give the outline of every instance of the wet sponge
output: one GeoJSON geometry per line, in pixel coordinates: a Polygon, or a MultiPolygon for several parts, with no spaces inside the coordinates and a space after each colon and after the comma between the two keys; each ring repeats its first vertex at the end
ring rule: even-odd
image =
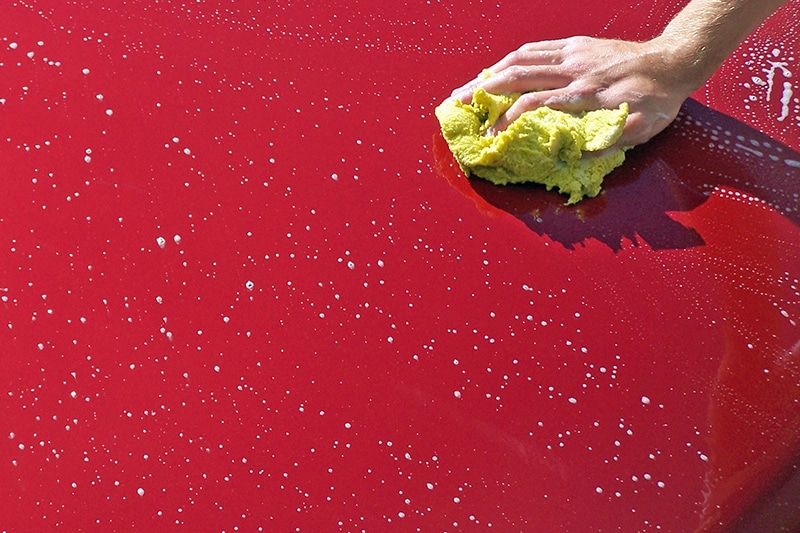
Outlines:
{"type": "Polygon", "coordinates": [[[621,136],[628,113],[628,106],[624,103],[617,109],[606,109],[573,114],[544,107],[525,112],[505,130],[492,135],[484,134],[520,95],[493,95],[480,88],[474,92],[470,105],[451,99],[438,106],[435,113],[440,123],[443,135],[460,166],[467,175],[475,175],[497,184],[534,182],[545,185],[549,190],[556,186],[560,193],[569,195],[568,204],[576,203],[585,197],[593,197],[599,194],[603,178],[610,172],[624,162],[625,157],[623,148],[609,149],[621,136]]]}

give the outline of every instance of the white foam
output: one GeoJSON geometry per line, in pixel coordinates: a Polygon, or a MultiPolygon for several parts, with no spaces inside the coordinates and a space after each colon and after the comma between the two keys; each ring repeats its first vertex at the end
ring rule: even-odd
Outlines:
{"type": "Polygon", "coordinates": [[[780,121],[784,121],[788,117],[789,113],[789,108],[793,93],[791,82],[785,81],[783,85],[783,90],[781,98],[781,113],[777,120],[780,121]]]}

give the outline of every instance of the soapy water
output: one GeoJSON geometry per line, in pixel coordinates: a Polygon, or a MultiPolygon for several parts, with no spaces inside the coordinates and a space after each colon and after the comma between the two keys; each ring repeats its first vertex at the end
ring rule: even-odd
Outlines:
{"type": "Polygon", "coordinates": [[[788,118],[793,110],[791,104],[795,103],[794,110],[796,114],[798,107],[798,99],[793,97],[793,86],[790,80],[793,76],[792,70],[789,68],[795,57],[784,58],[780,48],[773,48],[768,55],[760,55],[761,75],[754,75],[750,78],[751,82],[742,83],[744,87],[753,91],[745,101],[745,106],[748,110],[751,102],[758,101],[763,98],[764,103],[768,106],[780,103],[780,111],[775,120],[782,122],[788,118]],[[784,78],[781,84],[780,78],[784,78]],[[776,74],[778,79],[776,84],[776,74]]]}
{"type": "MultiPolygon", "coordinates": [[[[484,480],[494,482],[493,473],[518,471],[527,475],[522,460],[542,460],[545,477],[551,464],[562,465],[571,449],[582,447],[582,437],[601,451],[588,454],[589,465],[600,465],[583,469],[587,485],[595,493],[619,498],[622,493],[631,510],[651,524],[661,517],[648,508],[644,499],[632,500],[636,493],[645,494],[644,479],[660,489],[666,488],[659,476],[667,469],[688,474],[695,471],[672,462],[656,465],[662,473],[633,461],[641,454],[649,464],[657,458],[639,452],[649,452],[647,431],[637,431],[653,425],[633,416],[647,404],[649,416],[672,423],[668,432],[652,436],[665,444],[665,458],[671,451],[667,446],[686,415],[664,399],[665,392],[646,378],[636,378],[635,363],[621,363],[604,346],[635,337],[616,332],[616,339],[593,335],[594,325],[605,325],[600,318],[604,300],[598,302],[591,295],[602,295],[577,276],[568,284],[570,296],[562,296],[562,268],[568,271],[580,253],[592,253],[599,262],[636,271],[655,272],[657,277],[662,267],[656,266],[654,271],[639,266],[666,261],[670,280],[680,278],[690,288],[674,292],[680,296],[705,279],[715,287],[707,261],[696,260],[687,276],[678,262],[685,256],[674,251],[678,244],[694,244],[697,239],[676,221],[663,232],[679,233],[666,241],[656,241],[646,229],[671,222],[660,216],[651,226],[639,219],[619,232],[637,238],[634,232],[624,233],[629,226],[644,235],[640,238],[660,251],[650,254],[644,247],[632,251],[623,248],[619,234],[612,241],[606,228],[595,222],[600,213],[581,207],[587,215],[572,225],[572,234],[560,238],[569,245],[569,236],[585,237],[587,225],[621,252],[613,257],[589,243],[587,249],[568,253],[542,239],[542,265],[529,274],[522,259],[538,251],[538,242],[501,219],[486,221],[472,219],[470,211],[445,195],[438,197],[435,179],[419,190],[407,183],[413,179],[412,171],[420,171],[408,156],[395,160],[406,183],[396,194],[394,181],[382,179],[389,168],[387,163],[375,163],[374,168],[359,152],[331,142],[332,157],[320,159],[312,174],[325,177],[324,190],[331,182],[339,186],[327,202],[314,196],[301,182],[306,170],[302,162],[292,163],[293,153],[275,140],[278,160],[265,154],[270,170],[261,175],[247,175],[270,189],[245,189],[246,178],[240,188],[227,172],[238,168],[234,155],[252,154],[255,146],[272,146],[272,139],[254,136],[249,142],[244,140],[246,128],[235,129],[223,124],[218,132],[207,127],[202,136],[190,129],[205,124],[202,117],[186,108],[186,120],[155,121],[152,129],[131,129],[132,140],[140,139],[145,132],[153,147],[171,138],[163,157],[160,152],[153,156],[165,171],[157,186],[170,192],[178,189],[170,185],[189,179],[184,159],[204,162],[206,174],[218,178],[218,189],[202,195],[198,186],[177,195],[138,196],[135,189],[126,189],[125,203],[111,204],[109,217],[120,221],[120,229],[95,240],[82,225],[62,229],[49,208],[46,215],[25,223],[36,229],[35,234],[28,232],[28,225],[20,226],[18,241],[11,241],[21,254],[27,249],[54,241],[38,241],[40,235],[61,235],[69,251],[76,241],[81,249],[64,273],[70,276],[89,261],[96,267],[89,282],[66,288],[86,297],[51,306],[53,295],[46,306],[58,314],[80,316],[81,325],[87,320],[95,329],[89,346],[84,344],[81,330],[51,329],[41,316],[33,332],[37,336],[52,333],[41,342],[36,338],[37,362],[52,353],[47,372],[26,375],[26,358],[8,362],[20,377],[19,398],[9,398],[10,410],[15,408],[19,416],[12,416],[19,445],[12,461],[20,467],[9,477],[23,511],[33,507],[26,520],[57,510],[46,517],[70,529],[71,515],[83,512],[70,502],[91,501],[95,497],[105,503],[92,508],[86,520],[105,520],[112,528],[125,526],[127,503],[136,498],[136,519],[183,522],[215,519],[218,529],[246,529],[258,516],[251,498],[273,502],[275,508],[286,507],[287,519],[276,512],[274,522],[292,523],[297,529],[313,517],[336,517],[340,529],[369,529],[382,512],[385,521],[390,516],[411,519],[424,512],[426,523],[433,524],[454,511],[444,507],[442,492],[490,527],[493,516],[500,528],[525,529],[524,524],[541,521],[550,507],[543,507],[541,494],[535,494],[513,476],[498,481],[503,493],[487,492],[484,480]],[[628,442],[587,435],[599,426],[608,427],[624,411],[611,408],[599,412],[592,427],[581,416],[589,411],[593,399],[583,394],[583,387],[596,390],[625,390],[636,410],[625,410],[625,424],[637,430],[636,437],[628,442]],[[36,411],[50,414],[47,409],[71,402],[67,428],[50,434],[43,422],[24,418],[24,413],[36,411]],[[478,400],[488,403],[485,430],[479,424],[463,424],[438,397],[444,393],[460,401],[459,409],[483,409],[478,400]],[[88,352],[95,353],[103,374],[87,365],[78,367],[79,383],[69,388],[58,387],[61,360],[70,364],[69,370],[88,352]],[[536,418],[525,419],[532,411],[548,422],[547,430],[540,421],[532,444],[521,443],[513,431],[507,431],[503,417],[534,425],[536,418]],[[495,352],[537,354],[528,367],[517,373],[495,352]],[[64,459],[55,469],[51,457],[41,458],[29,434],[38,430],[38,438],[52,446],[64,459]],[[220,143],[225,150],[208,154],[216,144],[202,142],[205,134],[235,132],[240,140],[220,143]],[[441,354],[457,353],[459,369],[444,379],[434,371],[450,366],[436,363],[441,354]],[[49,487],[57,487],[52,491],[22,487],[15,480],[35,480],[41,474],[58,477],[49,487]],[[388,274],[376,282],[369,277],[369,263],[376,253],[385,258],[388,274]],[[335,342],[342,359],[353,363],[330,368],[323,366],[325,350],[335,342]],[[286,408],[289,397],[301,400],[297,413],[318,414],[326,423],[310,422],[286,408]],[[586,355],[587,365],[606,363],[584,382],[581,364],[567,358],[586,355]],[[359,209],[345,208],[343,199],[368,200],[371,213],[360,217],[359,209]],[[383,412],[406,412],[415,422],[406,429],[383,412]],[[286,227],[275,220],[248,215],[262,211],[282,214],[291,221],[286,227]],[[525,509],[533,508],[531,521],[524,513],[509,505],[515,494],[523,495],[525,509]],[[359,172],[359,194],[348,197],[346,187],[353,172],[359,172]],[[633,490],[616,491],[615,481],[627,476],[639,485],[633,490]],[[392,505],[398,492],[415,504],[398,513],[392,505]],[[412,353],[416,369],[399,362],[402,373],[391,374],[395,357],[400,361],[412,353]],[[143,229],[136,229],[137,215],[158,216],[158,224],[143,224],[143,229]],[[434,456],[431,466],[420,457],[431,457],[426,447],[440,447],[441,467],[434,456]],[[103,470],[122,479],[114,482],[114,488],[100,482],[103,470]],[[423,409],[432,412],[430,426],[421,414],[420,399],[433,399],[423,409]],[[441,445],[436,441],[440,427],[467,427],[451,434],[444,430],[441,445]],[[477,428],[494,438],[498,444],[484,447],[477,428]],[[193,302],[194,317],[182,317],[182,302],[193,302]],[[305,316],[324,318],[326,322],[303,327],[305,316]],[[381,490],[392,492],[387,511],[384,502],[376,499],[381,490]],[[306,251],[320,255],[319,262],[300,262],[306,251]],[[625,466],[606,476],[600,463],[625,466]],[[478,487],[454,498],[454,486],[478,487]],[[583,318],[572,327],[573,310],[579,305],[583,318]],[[236,490],[242,501],[228,502],[222,497],[236,490]],[[557,414],[548,419],[549,401],[558,402],[557,414]],[[476,500],[488,501],[502,509],[504,516],[491,507],[484,508],[476,500]],[[381,179],[380,197],[366,187],[381,179]],[[343,243],[358,242],[350,249],[337,253],[334,249],[343,243]],[[114,444],[125,441],[128,434],[139,438],[131,439],[129,450],[114,444]],[[105,298],[118,302],[125,297],[124,312],[119,303],[117,312],[105,298]],[[186,500],[205,493],[206,500],[186,505],[186,500]],[[551,274],[546,260],[555,256],[556,274],[551,274]],[[57,492],[59,486],[80,489],[66,495],[57,492]],[[125,373],[111,355],[122,353],[125,373]],[[523,387],[524,383],[545,382],[538,390],[523,387]],[[344,167],[345,158],[354,160],[361,168],[344,167]],[[154,300],[160,307],[137,306],[136,303],[154,300]],[[652,414],[663,401],[667,407],[663,414],[652,414]],[[358,456],[345,455],[351,441],[358,456]],[[337,433],[341,427],[352,429],[350,437],[337,433]],[[186,261],[179,266],[176,259],[186,250],[186,261]],[[127,396],[127,389],[141,391],[142,396],[127,396]],[[320,291],[324,281],[336,294],[320,291]],[[476,286],[455,297],[459,287],[476,286]],[[487,456],[487,461],[475,461],[476,452],[487,456]],[[221,319],[228,329],[221,329],[212,325],[221,319]],[[512,458],[499,467],[493,459],[512,458]],[[524,416],[514,419],[509,413],[516,409],[524,416]],[[512,287],[521,287],[527,293],[523,298],[512,287]],[[121,277],[112,283],[103,282],[118,273],[121,277]],[[273,321],[272,310],[285,309],[273,321]],[[507,252],[510,239],[518,241],[511,244],[515,253],[507,252]],[[324,508],[341,502],[343,509],[324,508]],[[155,329],[167,340],[163,342],[155,336],[155,329]],[[413,348],[399,357],[393,352],[413,348]],[[283,341],[281,331],[292,331],[283,341]],[[564,421],[551,430],[549,423],[564,421]],[[33,383],[23,397],[24,385],[33,383]],[[627,392],[628,385],[643,385],[627,392]],[[394,462],[405,465],[400,473],[394,462]],[[38,394],[36,405],[28,398],[38,394]],[[67,429],[71,439],[60,437],[67,429]],[[123,387],[141,382],[143,387],[123,387]],[[110,492],[120,485],[124,492],[110,492]],[[564,345],[561,352],[549,348],[564,345]],[[307,217],[319,210],[315,220],[307,217]],[[359,351],[371,353],[361,359],[359,351]],[[262,256],[270,264],[257,261],[262,256]],[[105,341],[111,347],[104,353],[105,341]],[[99,249],[89,248],[96,241],[99,249]],[[431,430],[420,430],[420,423],[431,430]],[[447,278],[438,275],[447,270],[447,278]],[[84,376],[97,375],[89,381],[84,376]]],[[[104,160],[113,162],[128,177],[120,182],[135,182],[135,161],[122,158],[137,145],[127,142],[118,145],[103,138],[81,135],[73,152],[79,166],[72,175],[60,170],[59,187],[82,183],[86,172],[98,172],[104,160]],[[85,167],[81,158],[90,157],[85,167]]],[[[24,276],[4,281],[10,286],[12,300],[24,295],[29,279],[58,296],[60,275],[58,260],[21,263],[24,276]]],[[[673,184],[686,189],[685,183],[672,179],[667,165],[685,154],[677,149],[665,165],[653,162],[645,156],[668,152],[668,149],[643,153],[636,168],[650,171],[639,181],[650,192],[669,191],[673,184]]],[[[600,276],[611,288],[607,293],[627,322],[636,319],[635,300],[623,289],[629,280],[623,279],[615,287],[616,277],[600,276]]],[[[547,487],[550,501],[587,495],[576,475],[554,476],[557,482],[537,484],[547,487]],[[578,484],[562,489],[563,480],[578,484]]],[[[142,88],[153,99],[164,100],[164,108],[175,107],[177,115],[183,116],[183,106],[194,94],[184,85],[176,95],[158,85],[142,88]]],[[[749,156],[735,159],[750,163],[773,153],[761,141],[735,136],[736,128],[719,130],[734,132],[732,143],[749,156]]],[[[105,100],[116,106],[114,120],[127,121],[122,99],[115,87],[89,85],[86,92],[93,100],[105,100]],[[104,99],[95,98],[98,90],[103,90],[104,99]]],[[[81,81],[96,84],[106,73],[103,62],[87,61],[92,73],[85,80],[80,75],[82,62],[73,71],[81,81]]],[[[14,322],[14,335],[25,335],[31,312],[20,299],[20,319],[14,322]]],[[[692,117],[685,118],[692,139],[705,140],[707,132],[692,117]]],[[[388,137],[373,137],[359,124],[353,133],[365,139],[364,145],[378,146],[388,137]]],[[[706,321],[720,319],[711,305],[698,307],[695,317],[706,321]]],[[[720,272],[738,272],[739,260],[726,262],[724,257],[713,263],[720,272]]],[[[293,110],[303,108],[305,95],[281,93],[293,110]]],[[[553,213],[543,210],[535,227],[555,228],[553,213]]],[[[85,197],[112,200],[117,195],[110,185],[106,194],[90,188],[85,197]]],[[[645,210],[654,213],[652,206],[661,207],[661,214],[687,206],[658,204],[655,196],[645,210]]],[[[642,375],[649,376],[654,367],[669,371],[670,366],[658,361],[644,365],[642,375]]],[[[664,477],[668,490],[683,490],[683,479],[664,477]]],[[[199,54],[206,50],[211,58],[227,58],[221,51],[198,44],[199,54]]],[[[248,124],[253,112],[231,112],[230,118],[248,124]]],[[[757,323],[742,332],[758,346],[757,323]]],[[[388,105],[379,118],[385,122],[396,118],[388,105]]],[[[608,212],[622,212],[615,204],[594,203],[608,212]]],[[[251,105],[249,100],[235,92],[230,98],[233,102],[251,105]]],[[[85,205],[75,216],[100,215],[85,205]]],[[[167,59],[179,55],[168,43],[164,45],[167,59]]],[[[351,92],[356,103],[369,101],[363,93],[351,92]]],[[[699,164],[717,160],[702,152],[699,164]]],[[[736,283],[746,284],[751,278],[739,273],[736,283]]],[[[651,297],[670,311],[670,301],[651,297]]],[[[549,194],[557,209],[564,199],[549,194]]],[[[30,200],[41,197],[40,189],[30,191],[30,200]]],[[[619,190],[636,177],[635,171],[627,182],[620,178],[619,190]]],[[[716,329],[706,328],[702,334],[712,338],[716,329]]],[[[655,496],[661,505],[669,495],[666,493],[655,496]]],[[[603,519],[603,504],[597,504],[597,515],[603,519]]],[[[776,71],[776,84],[782,79],[782,71],[776,71]]],[[[337,131],[350,133],[338,123],[337,131]]],[[[383,259],[373,262],[383,269],[383,259]]],[[[675,147],[686,145],[675,138],[675,147]]],[[[702,364],[691,361],[691,370],[702,364]]],[[[621,195],[612,192],[610,202],[621,195]]],[[[608,319],[614,326],[625,323],[608,319]]],[[[709,180],[709,190],[718,184],[709,180]]],[[[762,283],[751,285],[761,291],[762,283]]],[[[520,368],[527,362],[520,356],[520,368]]],[[[253,121],[261,129],[264,122],[253,121]]],[[[482,410],[474,420],[481,421],[482,410]]],[[[369,42],[359,34],[361,43],[369,42]]],[[[39,158],[32,163],[44,165],[39,158]]]]}
{"type": "Polygon", "coordinates": [[[795,76],[798,72],[797,56],[798,36],[796,21],[800,15],[800,3],[788,2],[773,16],[756,29],[735,52],[731,54],[703,88],[691,95],[700,102],[737,119],[751,126],[796,150],[800,149],[800,97],[795,76]]]}

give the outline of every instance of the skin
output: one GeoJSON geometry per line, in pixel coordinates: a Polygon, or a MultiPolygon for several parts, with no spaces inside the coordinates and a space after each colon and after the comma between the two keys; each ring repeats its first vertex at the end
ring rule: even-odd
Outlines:
{"type": "Polygon", "coordinates": [[[618,146],[631,146],[647,142],[674,120],[684,100],[703,85],[742,41],[787,0],[691,0],[666,27],[661,35],[648,41],[638,42],[577,36],[564,39],[529,43],[512,52],[488,69],[494,74],[488,79],[478,78],[453,91],[451,96],[468,104],[475,89],[481,87],[493,94],[524,93],[498,121],[490,134],[504,129],[525,111],[544,106],[570,112],[619,107],[622,102],[629,102],[630,114],[618,146]]]}

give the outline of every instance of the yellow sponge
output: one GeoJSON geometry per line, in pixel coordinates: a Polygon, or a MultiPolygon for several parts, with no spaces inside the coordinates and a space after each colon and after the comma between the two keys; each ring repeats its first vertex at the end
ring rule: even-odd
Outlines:
{"type": "Polygon", "coordinates": [[[451,99],[438,106],[435,111],[445,139],[459,164],[467,175],[475,175],[498,184],[534,182],[545,185],[548,190],[556,186],[560,193],[570,195],[567,204],[575,203],[586,197],[593,197],[599,194],[603,178],[615,168],[624,162],[624,148],[609,149],[621,136],[628,113],[628,105],[624,103],[617,109],[605,109],[574,114],[543,107],[525,112],[505,130],[489,136],[486,132],[520,95],[493,95],[480,88],[474,92],[470,105],[451,99]]]}

